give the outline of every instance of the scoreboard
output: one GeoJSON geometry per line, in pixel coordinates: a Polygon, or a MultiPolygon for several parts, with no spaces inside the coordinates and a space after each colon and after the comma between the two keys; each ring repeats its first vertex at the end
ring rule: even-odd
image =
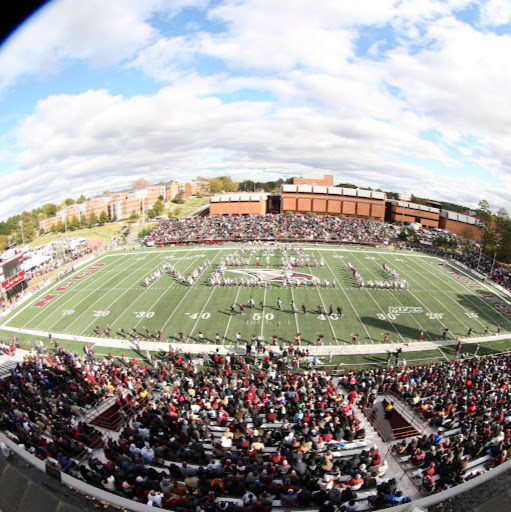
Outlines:
{"type": "Polygon", "coordinates": [[[4,292],[12,288],[16,285],[20,283],[25,280],[25,271],[21,269],[21,265],[23,261],[23,255],[16,255],[16,256],[8,260],[0,262],[0,280],[2,288],[4,292]]]}

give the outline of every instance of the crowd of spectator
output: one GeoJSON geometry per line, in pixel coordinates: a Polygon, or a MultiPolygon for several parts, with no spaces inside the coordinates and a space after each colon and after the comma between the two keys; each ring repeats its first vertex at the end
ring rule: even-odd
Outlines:
{"type": "Polygon", "coordinates": [[[310,240],[355,243],[380,244],[388,242],[384,228],[384,224],[368,220],[322,216],[299,216],[275,215],[263,215],[226,217],[193,217],[160,221],[153,230],[146,240],[158,244],[181,243],[198,241],[205,242],[209,241],[274,240],[310,240]]]}
{"type": "Polygon", "coordinates": [[[419,437],[395,445],[395,451],[401,455],[409,456],[411,465],[421,470],[422,485],[430,492],[441,491],[475,476],[466,470],[469,460],[486,456],[483,468],[488,469],[498,466],[511,457],[511,392],[509,388],[511,364],[511,355],[504,354],[403,368],[399,367],[356,372],[345,378],[343,382],[348,388],[356,389],[361,395],[362,404],[371,406],[377,393],[390,391],[407,402],[432,425],[452,435],[435,434],[419,437]]]}
{"type": "Polygon", "coordinates": [[[191,357],[173,352],[168,363],[157,368],[141,367],[136,361],[119,363],[110,360],[86,360],[75,354],[62,352],[55,355],[33,353],[12,372],[12,376],[0,382],[1,403],[0,426],[37,457],[51,461],[61,470],[98,487],[137,501],[166,509],[220,512],[234,509],[236,505],[224,497],[237,497],[241,500],[237,510],[247,512],[269,512],[277,499],[281,505],[314,506],[324,512],[356,509],[357,492],[369,489],[372,495],[385,490],[388,505],[404,499],[394,482],[381,480],[387,467],[375,445],[344,458],[341,451],[366,436],[352,407],[359,397],[358,391],[343,392],[325,372],[315,370],[296,374],[271,368],[265,370],[239,371],[235,360],[227,368],[225,358],[213,359],[209,368],[199,370],[191,364],[185,364],[191,357]],[[114,395],[120,407],[135,414],[116,438],[105,438],[103,456],[93,455],[92,449],[100,443],[100,432],[83,420],[84,408],[110,395],[114,395]]]}

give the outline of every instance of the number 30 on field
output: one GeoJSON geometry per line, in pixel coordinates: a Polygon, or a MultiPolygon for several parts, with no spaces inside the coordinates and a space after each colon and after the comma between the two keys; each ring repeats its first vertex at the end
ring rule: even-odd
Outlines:
{"type": "Polygon", "coordinates": [[[140,311],[138,312],[134,312],[136,318],[151,318],[154,316],[154,312],[150,312],[140,311]]]}

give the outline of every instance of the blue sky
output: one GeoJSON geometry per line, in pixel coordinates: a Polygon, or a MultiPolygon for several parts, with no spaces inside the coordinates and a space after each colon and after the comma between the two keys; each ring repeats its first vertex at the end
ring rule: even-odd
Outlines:
{"type": "Polygon", "coordinates": [[[6,41],[0,49],[0,218],[67,197],[88,196],[125,187],[140,176],[152,181],[228,175],[235,179],[271,180],[310,172],[334,174],[336,183],[347,182],[454,202],[474,207],[485,198],[495,210],[502,207],[511,212],[511,103],[508,92],[511,84],[511,0],[360,0],[353,2],[334,0],[215,0],[91,0],[80,5],[72,0],[54,0],[45,6],[6,41]]]}

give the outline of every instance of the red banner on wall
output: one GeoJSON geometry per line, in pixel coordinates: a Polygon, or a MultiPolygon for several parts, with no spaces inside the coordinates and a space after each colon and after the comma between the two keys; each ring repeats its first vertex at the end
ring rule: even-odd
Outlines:
{"type": "Polygon", "coordinates": [[[17,274],[4,281],[2,284],[3,289],[6,291],[8,290],[17,284],[25,280],[25,271],[22,271],[17,274]]]}

